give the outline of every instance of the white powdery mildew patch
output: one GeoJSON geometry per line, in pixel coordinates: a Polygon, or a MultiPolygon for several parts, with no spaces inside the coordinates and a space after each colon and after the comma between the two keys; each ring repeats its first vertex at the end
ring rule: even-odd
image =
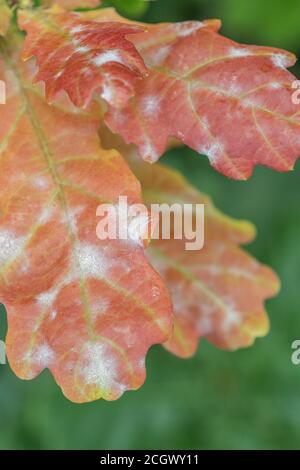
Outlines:
{"type": "Polygon", "coordinates": [[[198,334],[205,335],[209,334],[213,332],[213,316],[216,311],[216,306],[209,303],[201,302],[203,303],[197,305],[199,305],[199,316],[196,325],[196,330],[198,334]]]}
{"type": "Polygon", "coordinates": [[[180,23],[174,26],[179,37],[185,37],[189,36],[200,29],[203,28],[204,24],[201,22],[187,22],[183,23],[180,23]]]}
{"type": "Polygon", "coordinates": [[[130,260],[123,259],[117,261],[117,266],[119,269],[120,274],[124,275],[130,273],[133,269],[133,268],[131,264],[130,260]]]}
{"type": "Polygon", "coordinates": [[[51,218],[54,212],[53,213],[53,208],[49,206],[49,207],[44,208],[40,215],[38,219],[38,224],[43,224],[51,220],[51,218]]]}
{"type": "Polygon", "coordinates": [[[159,158],[159,154],[158,153],[152,144],[148,141],[149,142],[144,143],[141,148],[141,154],[145,161],[152,163],[156,162],[159,158]]]}
{"type": "Polygon", "coordinates": [[[112,62],[123,63],[123,59],[118,50],[110,50],[103,53],[101,53],[95,56],[91,61],[92,63],[98,67],[100,67],[108,63],[112,62]]]}
{"type": "Polygon", "coordinates": [[[25,257],[23,260],[22,267],[21,265],[20,271],[23,273],[28,273],[28,272],[30,268],[30,260],[28,256],[26,254],[25,257]]]}
{"type": "Polygon", "coordinates": [[[178,129],[177,134],[178,139],[182,140],[182,142],[185,137],[185,134],[181,131],[179,130],[178,129]]]}
{"type": "Polygon", "coordinates": [[[274,83],[270,83],[268,86],[268,88],[273,89],[278,89],[282,88],[282,87],[281,83],[277,82],[272,82],[274,83]]]}
{"type": "Polygon", "coordinates": [[[171,46],[169,45],[165,45],[167,46],[163,46],[157,50],[152,53],[150,57],[150,62],[148,58],[148,62],[154,66],[162,65],[162,64],[166,59],[170,53],[171,51],[171,46]]]}
{"type": "Polygon", "coordinates": [[[216,164],[221,157],[223,152],[224,152],[224,148],[222,143],[218,141],[215,142],[209,145],[202,145],[198,148],[198,152],[201,154],[207,155],[207,156],[209,160],[212,165],[216,164]]]}
{"type": "Polygon", "coordinates": [[[253,55],[252,51],[246,48],[239,48],[231,47],[229,50],[229,55],[232,57],[245,57],[253,55]]]}
{"type": "Polygon", "coordinates": [[[87,277],[93,277],[97,279],[102,279],[106,274],[108,266],[108,262],[103,250],[96,246],[91,244],[77,244],[76,249],[77,260],[73,260],[78,262],[80,270],[80,274],[87,277]]]}
{"type": "Polygon", "coordinates": [[[169,282],[168,287],[172,299],[173,307],[175,314],[179,316],[183,316],[187,313],[186,312],[189,307],[191,301],[190,297],[186,295],[186,288],[184,284],[180,282],[169,282]]]}
{"type": "Polygon", "coordinates": [[[42,368],[49,367],[53,362],[55,358],[55,354],[53,350],[47,343],[44,343],[41,345],[33,352],[32,357],[32,361],[37,365],[42,368]]]}
{"type": "Polygon", "coordinates": [[[238,84],[233,81],[228,85],[227,92],[231,95],[235,97],[238,97],[241,92],[242,92],[242,88],[238,84]]]}
{"type": "Polygon", "coordinates": [[[122,113],[121,113],[119,109],[113,107],[111,110],[111,114],[113,122],[115,122],[115,123],[117,127],[122,126],[127,122],[125,115],[122,113]]]}
{"type": "Polygon", "coordinates": [[[76,47],[75,52],[76,53],[84,54],[85,53],[89,52],[91,49],[87,46],[78,46],[80,47],[76,47]]]}
{"type": "Polygon", "coordinates": [[[41,308],[45,309],[49,309],[51,308],[59,293],[62,288],[72,282],[73,278],[73,277],[72,273],[70,273],[64,277],[54,288],[47,291],[41,293],[37,295],[36,300],[36,301],[41,308]]]}
{"type": "Polygon", "coordinates": [[[68,225],[71,229],[73,233],[77,233],[77,217],[85,210],[85,206],[84,205],[80,205],[68,210],[68,212],[62,216],[62,221],[68,225]]]}
{"type": "Polygon", "coordinates": [[[31,180],[32,185],[37,188],[40,189],[44,189],[48,188],[49,184],[49,180],[45,176],[41,176],[35,175],[31,180]]]}
{"type": "MultiPolygon", "coordinates": [[[[155,323],[159,329],[163,332],[172,331],[170,330],[171,326],[170,323],[170,319],[166,316],[161,316],[155,319],[155,323]]],[[[167,340],[168,339],[168,335],[166,334],[165,340],[167,340]]]]}
{"type": "Polygon", "coordinates": [[[124,392],[126,387],[122,384],[118,383],[118,364],[116,358],[112,357],[107,345],[99,343],[87,343],[83,355],[84,366],[81,369],[80,373],[84,381],[88,385],[95,385],[105,393],[110,392],[112,388],[117,389],[120,394],[124,392]]]}
{"type": "Polygon", "coordinates": [[[51,290],[44,292],[38,295],[36,299],[38,304],[42,307],[45,308],[50,308],[53,304],[60,290],[61,286],[57,286],[51,290]]]}
{"type": "Polygon", "coordinates": [[[290,61],[289,57],[288,57],[283,54],[274,54],[271,56],[271,60],[272,62],[276,67],[284,69],[290,66],[290,61]]]}
{"type": "Polygon", "coordinates": [[[232,327],[235,326],[239,325],[241,322],[241,314],[240,314],[231,300],[228,300],[226,308],[224,310],[224,315],[222,323],[222,327],[225,332],[229,332],[232,327]]]}
{"type": "Polygon", "coordinates": [[[125,326],[117,326],[113,328],[114,332],[122,336],[123,340],[127,346],[127,347],[131,347],[135,344],[136,340],[136,336],[132,330],[129,324],[125,326]]]}
{"type": "Polygon", "coordinates": [[[2,230],[0,233],[0,261],[1,265],[7,262],[12,259],[14,259],[20,255],[22,251],[26,238],[24,237],[16,237],[12,231],[8,230],[2,230]]]}
{"type": "Polygon", "coordinates": [[[70,31],[72,34],[76,34],[84,31],[85,29],[86,28],[82,25],[77,25],[70,29],[70,31]]]}
{"type": "Polygon", "coordinates": [[[258,97],[250,97],[252,98],[247,98],[242,100],[242,106],[245,108],[257,108],[263,106],[263,104],[258,97]]]}
{"type": "Polygon", "coordinates": [[[108,311],[109,308],[111,303],[109,299],[102,298],[98,301],[93,303],[91,307],[92,312],[94,321],[98,316],[99,316],[103,314],[108,311]]]}
{"type": "Polygon", "coordinates": [[[145,359],[143,356],[140,360],[139,358],[137,365],[138,369],[142,370],[143,372],[145,369],[145,359]]]}
{"type": "Polygon", "coordinates": [[[114,92],[112,87],[106,83],[105,83],[102,88],[101,98],[102,97],[108,103],[113,103],[114,97],[114,92]]]}
{"type": "Polygon", "coordinates": [[[52,310],[50,314],[50,317],[51,321],[54,321],[57,316],[57,312],[56,310],[52,310]]]}
{"type": "Polygon", "coordinates": [[[141,106],[143,111],[146,116],[150,117],[159,112],[160,108],[160,100],[158,96],[154,95],[151,95],[144,97],[141,103],[141,106]]]}

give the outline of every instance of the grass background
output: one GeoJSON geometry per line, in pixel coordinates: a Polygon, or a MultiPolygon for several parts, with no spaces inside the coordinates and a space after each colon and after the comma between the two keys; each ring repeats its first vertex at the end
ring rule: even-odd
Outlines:
{"type": "MultiPolygon", "coordinates": [[[[13,375],[8,366],[0,366],[0,449],[191,449],[300,449],[300,366],[291,365],[291,341],[300,338],[300,223],[299,212],[300,190],[300,162],[291,174],[280,174],[258,167],[249,182],[229,181],[211,169],[206,158],[198,156],[191,150],[183,148],[170,152],[163,161],[180,169],[195,186],[212,196],[216,205],[226,213],[237,218],[247,218],[257,224],[258,238],[248,249],[260,260],[272,266],[283,281],[280,295],[267,303],[272,328],[268,337],[257,341],[252,348],[234,353],[221,352],[202,340],[196,356],[190,360],[179,360],[157,346],[153,348],[147,358],[148,378],[143,388],[136,392],[127,393],[117,402],[107,403],[103,401],[82,405],[74,405],[65,399],[47,371],[34,381],[22,382],[13,375]]],[[[223,20],[223,34],[239,41],[288,48],[297,54],[300,50],[300,2],[296,0],[175,0],[159,0],[147,3],[139,0],[118,0],[114,2],[120,10],[150,21],[176,21],[217,17],[223,20]]],[[[5,336],[5,316],[2,308],[0,338],[5,336]]]]}

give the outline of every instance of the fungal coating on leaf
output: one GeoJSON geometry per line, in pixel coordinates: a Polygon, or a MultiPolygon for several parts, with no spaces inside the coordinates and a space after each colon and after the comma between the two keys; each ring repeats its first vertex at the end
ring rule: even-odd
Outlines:
{"type": "MultiPolygon", "coordinates": [[[[130,36],[130,43],[144,60],[148,71],[141,79],[130,81],[130,92],[124,94],[123,80],[120,102],[108,82],[102,84],[101,96],[108,102],[109,108],[105,117],[106,123],[114,133],[121,135],[126,142],[136,144],[143,159],[152,162],[157,161],[167,148],[171,138],[176,138],[199,153],[207,156],[212,166],[218,171],[231,178],[244,180],[250,177],[255,166],[261,164],[283,172],[291,170],[300,153],[300,106],[292,101],[294,76],[285,69],[295,64],[295,56],[283,50],[266,47],[239,44],[222,36],[218,32],[221,23],[217,20],[193,21],[171,24],[146,25],[136,24],[121,17],[112,9],[104,9],[97,11],[80,13],[80,20],[104,25],[111,21],[126,28],[142,28],[147,30],[130,36]]],[[[104,64],[106,55],[94,58],[94,64],[104,64]]],[[[42,19],[35,14],[35,26],[43,25],[42,19]]],[[[92,83],[95,78],[95,69],[89,70],[89,76],[92,83]]],[[[38,58],[42,56],[42,52],[33,47],[33,53],[38,58]]],[[[118,61],[118,53],[113,49],[111,57],[118,61]]],[[[59,73],[57,78],[60,89],[63,81],[59,73]]],[[[31,39],[37,34],[31,30],[31,39]]],[[[72,101],[78,104],[75,96],[72,101]]],[[[55,63],[54,57],[50,62],[55,63]]]]}
{"type": "Polygon", "coordinates": [[[186,239],[178,240],[174,237],[170,240],[153,240],[148,250],[149,259],[165,281],[171,295],[175,317],[175,324],[172,337],[164,346],[179,357],[188,357],[193,355],[197,347],[199,339],[203,337],[218,347],[229,350],[234,350],[251,345],[257,337],[265,336],[269,329],[269,322],[264,306],[264,300],[275,295],[279,289],[279,280],[270,268],[262,265],[240,248],[240,244],[247,243],[253,239],[255,231],[252,225],[245,221],[236,221],[224,215],[215,208],[210,199],[196,190],[177,172],[160,164],[150,165],[131,158],[130,163],[136,175],[141,182],[145,201],[149,205],[155,203],[162,204],[166,202],[171,204],[180,200],[182,204],[195,204],[204,204],[205,208],[204,247],[198,251],[186,251],[186,239]]]}
{"type": "Polygon", "coordinates": [[[27,32],[23,53],[24,60],[35,56],[38,67],[35,82],[44,81],[48,102],[52,102],[61,91],[66,91],[74,104],[79,107],[86,106],[92,99],[94,92],[99,95],[110,104],[117,107],[123,106],[134,93],[135,84],[146,72],[144,62],[129,38],[142,30],[141,26],[122,23],[112,21],[99,23],[82,19],[81,13],[68,12],[56,5],[48,10],[20,11],[18,16],[19,26],[27,32]]]}
{"type": "MultiPolygon", "coordinates": [[[[206,155],[214,168],[228,177],[243,180],[249,178],[255,165],[264,165],[280,171],[290,171],[300,153],[300,106],[292,101],[294,76],[285,69],[295,64],[295,56],[289,52],[272,48],[239,44],[218,34],[219,23],[213,20],[200,23],[194,22],[154,25],[147,31],[132,38],[133,42],[143,58],[148,69],[148,75],[137,84],[135,95],[120,112],[111,107],[106,117],[106,123],[114,133],[120,134],[126,142],[136,144],[143,159],[150,162],[156,162],[167,148],[170,138],[175,138],[201,154],[206,155]]],[[[98,21],[104,21],[101,15],[98,21]]]]}
{"type": "Polygon", "coordinates": [[[32,61],[24,63],[7,48],[1,46],[0,61],[0,73],[7,81],[7,102],[3,110],[0,132],[1,169],[0,174],[0,300],[5,304],[8,316],[7,353],[9,363],[16,375],[24,379],[35,378],[44,368],[49,368],[64,394],[74,402],[85,402],[103,398],[110,400],[118,398],[125,391],[139,388],[145,380],[145,356],[151,345],[164,342],[171,334],[173,318],[167,289],[145,256],[144,249],[139,240],[99,240],[96,235],[96,211],[99,204],[106,202],[117,203],[119,195],[128,196],[128,204],[141,203],[140,185],[118,152],[101,149],[97,131],[100,124],[99,106],[95,103],[80,112],[64,95],[51,106],[45,103],[42,88],[30,86],[34,69],[32,61]],[[155,286],[156,295],[151,294],[155,286]]]}

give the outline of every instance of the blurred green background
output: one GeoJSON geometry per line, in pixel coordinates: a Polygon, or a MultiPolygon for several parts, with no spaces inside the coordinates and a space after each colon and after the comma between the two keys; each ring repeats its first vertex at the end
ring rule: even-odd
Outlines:
{"type": "MultiPolygon", "coordinates": [[[[300,219],[299,215],[300,189],[300,161],[291,174],[280,174],[258,167],[249,182],[229,181],[211,169],[206,158],[197,156],[192,150],[182,148],[171,152],[164,158],[165,162],[180,169],[195,186],[212,196],[216,205],[226,213],[237,218],[247,218],[256,224],[259,238],[247,249],[259,259],[273,267],[282,279],[282,290],[279,296],[266,304],[273,324],[269,336],[256,342],[252,348],[234,353],[219,351],[202,340],[196,357],[190,360],[179,360],[158,347],[152,349],[147,358],[148,378],[143,388],[136,392],[127,393],[117,402],[108,403],[103,401],[82,405],[74,405],[64,398],[47,371],[33,382],[22,382],[13,375],[8,366],[0,366],[0,449],[7,449],[222,449],[300,449],[300,367],[291,364],[291,342],[300,338],[300,219]]],[[[114,4],[123,12],[150,21],[177,21],[217,17],[223,20],[223,34],[239,41],[288,48],[300,56],[300,0],[159,0],[148,2],[137,0],[115,0],[114,4]]],[[[4,337],[4,311],[1,311],[1,338],[4,337]]]]}

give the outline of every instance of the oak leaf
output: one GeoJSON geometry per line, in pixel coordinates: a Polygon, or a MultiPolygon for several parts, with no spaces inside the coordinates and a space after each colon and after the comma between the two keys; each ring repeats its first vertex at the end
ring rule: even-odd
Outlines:
{"type": "MultiPolygon", "coordinates": [[[[248,178],[257,164],[264,165],[280,171],[291,170],[300,153],[300,106],[292,101],[294,76],[285,69],[295,64],[295,56],[287,51],[272,48],[239,44],[218,34],[219,21],[212,21],[154,25],[145,32],[132,37],[132,41],[143,58],[148,69],[148,75],[137,84],[135,95],[121,111],[111,107],[106,117],[106,123],[114,133],[121,134],[126,142],[137,144],[141,157],[150,162],[156,162],[167,148],[170,138],[175,138],[201,154],[207,155],[212,166],[218,171],[231,178],[244,180],[248,178]]],[[[106,16],[101,12],[97,21],[106,21],[111,13],[107,12],[106,16]]]]}
{"type": "Polygon", "coordinates": [[[84,402],[102,398],[110,400],[118,398],[124,391],[140,387],[145,378],[145,355],[152,344],[164,342],[171,333],[172,318],[170,302],[165,286],[145,257],[144,248],[138,239],[100,241],[96,235],[96,208],[103,202],[117,203],[119,195],[127,196],[129,203],[141,202],[140,185],[118,152],[101,149],[97,132],[99,125],[99,108],[97,102],[79,112],[64,95],[50,107],[46,102],[41,88],[31,85],[34,69],[32,61],[24,63],[1,42],[0,59],[0,76],[5,78],[7,85],[7,103],[3,110],[0,132],[0,300],[5,304],[8,316],[7,353],[9,362],[16,375],[24,379],[30,379],[38,375],[44,368],[49,368],[66,396],[74,402],[84,402]]]}
{"type": "Polygon", "coordinates": [[[186,251],[187,239],[153,240],[148,249],[149,259],[165,281],[171,295],[175,317],[175,324],[172,338],[165,344],[166,348],[178,356],[188,357],[193,355],[197,347],[199,338],[203,337],[220,348],[231,350],[251,345],[256,338],[267,334],[269,327],[269,321],[264,308],[264,300],[275,295],[279,288],[278,277],[267,267],[262,265],[238,246],[252,240],[255,233],[254,227],[248,222],[234,220],[224,215],[215,208],[210,199],[191,186],[178,172],[160,164],[152,165],[131,158],[130,163],[142,186],[144,199],[147,204],[193,204],[195,217],[196,204],[204,204],[205,212],[204,248],[198,251],[186,251]]]}
{"type": "Polygon", "coordinates": [[[85,20],[81,13],[68,12],[56,5],[48,10],[19,11],[19,26],[27,32],[23,53],[23,58],[26,60],[35,56],[39,69],[34,82],[44,81],[48,101],[52,102],[61,90],[66,91],[74,104],[79,107],[88,105],[95,91],[110,104],[117,107],[123,105],[134,93],[135,85],[146,71],[144,63],[133,44],[126,38],[141,31],[141,26],[115,22],[97,22],[85,20]]]}

